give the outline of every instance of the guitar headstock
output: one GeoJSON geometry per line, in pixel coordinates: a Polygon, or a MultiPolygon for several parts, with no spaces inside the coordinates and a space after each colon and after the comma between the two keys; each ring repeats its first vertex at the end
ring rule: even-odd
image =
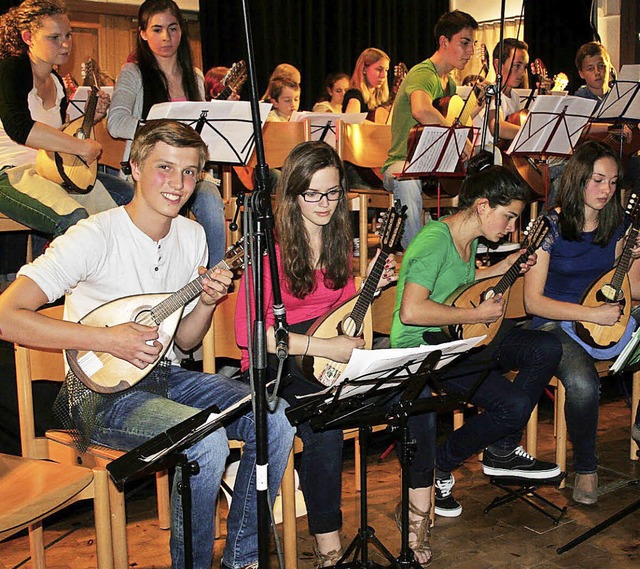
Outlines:
{"type": "Polygon", "coordinates": [[[528,249],[532,252],[539,248],[541,246],[544,239],[550,229],[550,224],[549,220],[545,215],[541,215],[534,220],[530,221],[525,230],[525,238],[522,244],[522,248],[528,249]]]}
{"type": "Polygon", "coordinates": [[[226,266],[230,270],[238,268],[243,268],[244,262],[244,238],[242,238],[227,249],[223,258],[216,266],[226,266]]]}
{"type": "Polygon", "coordinates": [[[243,85],[247,78],[247,66],[245,60],[240,60],[232,65],[232,66],[223,79],[222,83],[224,86],[236,91],[243,85]]]}
{"type": "Polygon", "coordinates": [[[629,217],[633,228],[638,229],[640,226],[640,200],[638,200],[638,196],[634,193],[629,197],[626,208],[626,213],[629,217]]]}
{"type": "Polygon", "coordinates": [[[540,58],[536,58],[530,65],[531,72],[536,78],[536,82],[538,85],[538,93],[543,93],[550,89],[550,81],[548,77],[547,69],[545,65],[540,58]]]}
{"type": "Polygon", "coordinates": [[[480,58],[481,68],[478,74],[485,78],[486,78],[489,72],[489,53],[486,44],[482,43],[476,47],[476,55],[480,58]]]}
{"type": "Polygon", "coordinates": [[[567,76],[564,72],[560,72],[554,76],[553,80],[554,82],[551,91],[564,91],[568,84],[569,80],[567,76]]]}
{"type": "Polygon", "coordinates": [[[398,247],[403,231],[406,214],[407,206],[401,206],[399,200],[395,200],[394,205],[383,214],[383,222],[379,229],[380,239],[380,247],[383,253],[394,253],[398,247]]]}

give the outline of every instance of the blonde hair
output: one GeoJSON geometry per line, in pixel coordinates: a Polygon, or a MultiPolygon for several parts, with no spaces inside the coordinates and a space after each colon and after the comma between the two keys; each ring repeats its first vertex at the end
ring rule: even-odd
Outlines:
{"type": "Polygon", "coordinates": [[[269,102],[271,98],[278,98],[273,96],[271,89],[274,80],[287,80],[300,86],[301,80],[301,72],[294,66],[287,63],[278,64],[270,76],[268,86],[261,100],[269,102]]]}
{"type": "Polygon", "coordinates": [[[374,88],[369,85],[366,79],[365,73],[365,69],[381,60],[386,60],[390,62],[390,57],[384,52],[376,48],[367,48],[361,53],[356,62],[350,82],[350,87],[357,89],[362,93],[366,104],[370,111],[386,103],[389,99],[389,91],[388,80],[386,80],[380,88],[374,88]]]}
{"type": "Polygon", "coordinates": [[[22,33],[27,30],[34,34],[42,25],[42,20],[47,17],[67,14],[64,4],[57,0],[26,0],[19,5],[11,8],[0,17],[0,59],[24,55],[28,52],[28,47],[22,38],[22,33]]]}

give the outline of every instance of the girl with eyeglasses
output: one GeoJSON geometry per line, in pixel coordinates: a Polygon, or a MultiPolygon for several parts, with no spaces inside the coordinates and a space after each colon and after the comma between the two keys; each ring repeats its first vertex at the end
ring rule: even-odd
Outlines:
{"type": "MultiPolygon", "coordinates": [[[[276,193],[276,251],[282,297],[290,327],[289,342],[289,356],[322,356],[338,362],[348,362],[353,349],[365,347],[364,338],[339,335],[328,338],[318,338],[304,334],[316,320],[331,311],[356,293],[352,269],[352,235],[345,193],[345,177],[343,165],[335,150],[324,142],[305,142],[295,147],[284,164],[276,193]]],[[[308,511],[309,532],[315,536],[316,567],[334,565],[342,555],[339,531],[343,522],[340,507],[343,435],[341,429],[315,433],[307,421],[297,427],[304,444],[301,460],[301,484],[308,511]]],[[[325,386],[306,378],[291,357],[286,361],[290,381],[281,389],[282,397],[293,403],[296,396],[321,391],[325,386]]],[[[236,338],[242,350],[242,370],[247,373],[249,366],[247,347],[247,323],[245,298],[242,291],[238,297],[235,326],[236,338]]],[[[271,277],[268,262],[265,262],[265,321],[267,329],[267,351],[274,355],[276,347],[272,306],[271,277]]],[[[395,280],[395,262],[390,254],[378,286],[383,286],[395,280]]],[[[244,276],[239,290],[243,291],[244,276]]]]}

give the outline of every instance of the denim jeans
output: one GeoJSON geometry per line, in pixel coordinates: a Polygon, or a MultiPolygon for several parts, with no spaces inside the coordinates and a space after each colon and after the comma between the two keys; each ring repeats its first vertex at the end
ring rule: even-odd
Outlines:
{"type": "Polygon", "coordinates": [[[593,358],[576,342],[560,328],[560,322],[548,322],[538,328],[554,335],[562,344],[563,355],[555,374],[562,383],[566,391],[565,412],[568,433],[573,445],[573,460],[575,472],[582,474],[589,474],[597,471],[598,462],[596,450],[597,431],[599,414],[600,380],[593,358]]]}
{"type": "MultiPolygon", "coordinates": [[[[210,434],[187,450],[186,456],[189,461],[196,461],[200,468],[199,473],[191,478],[193,564],[194,569],[210,569],[213,556],[214,526],[214,508],[228,453],[228,438],[246,441],[236,479],[232,503],[227,522],[228,535],[222,560],[230,567],[239,568],[258,560],[255,464],[256,460],[255,429],[252,412],[248,412],[243,416],[210,434]]],[[[101,409],[98,414],[102,424],[110,426],[96,429],[94,436],[95,442],[116,448],[129,450],[195,414],[200,410],[215,404],[223,410],[249,393],[249,388],[242,383],[225,377],[193,372],[172,365],[169,378],[168,399],[139,389],[131,390],[129,396],[122,397],[109,407],[101,409]]],[[[275,497],[284,471],[293,439],[294,431],[284,414],[285,403],[281,401],[275,413],[268,415],[269,473],[268,483],[271,496],[275,497]]],[[[176,490],[181,474],[175,473],[171,502],[172,526],[170,545],[173,567],[184,568],[183,518],[180,494],[176,490]]]]}
{"type": "Polygon", "coordinates": [[[208,180],[201,180],[197,184],[193,195],[188,204],[197,221],[201,224],[205,231],[209,252],[209,267],[213,267],[217,263],[223,258],[226,248],[226,234],[225,229],[224,206],[220,193],[215,184],[208,180]]]}
{"type": "Polygon", "coordinates": [[[134,193],[134,189],[133,185],[116,175],[113,175],[108,173],[98,172],[98,180],[100,180],[107,190],[118,207],[119,206],[126,205],[133,199],[134,193]]]}
{"type": "Polygon", "coordinates": [[[526,330],[519,327],[509,327],[510,322],[505,322],[498,335],[485,349],[443,369],[442,378],[446,390],[451,393],[468,394],[478,379],[489,370],[484,380],[468,401],[485,409],[451,434],[443,444],[438,447],[436,454],[436,464],[439,469],[449,472],[473,454],[486,447],[498,455],[506,455],[520,444],[523,429],[546,386],[556,370],[562,354],[561,344],[554,335],[545,332],[526,330]],[[518,370],[515,380],[511,382],[500,374],[510,370],[518,370]]]}
{"type": "Polygon", "coordinates": [[[392,174],[401,172],[404,165],[403,160],[390,165],[384,173],[383,184],[386,190],[393,193],[395,198],[399,200],[402,205],[407,205],[406,218],[401,243],[405,251],[411,241],[423,226],[423,213],[422,184],[420,179],[399,180],[392,174]]]}

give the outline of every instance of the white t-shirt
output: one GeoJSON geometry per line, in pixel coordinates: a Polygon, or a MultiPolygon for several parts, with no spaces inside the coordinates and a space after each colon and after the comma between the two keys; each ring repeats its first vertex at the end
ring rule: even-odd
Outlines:
{"type": "MultiPolygon", "coordinates": [[[[35,85],[28,95],[28,105],[31,116],[33,120],[50,126],[54,128],[60,128],[63,124],[61,119],[60,104],[65,95],[63,86],[57,78],[52,73],[54,85],[56,86],[56,101],[54,106],[48,110],[44,108],[42,100],[38,95],[35,85]]],[[[37,150],[27,146],[19,144],[14,141],[7,135],[1,122],[0,123],[0,163],[4,166],[8,165],[15,166],[35,163],[36,159],[37,150]]]]}
{"type": "MultiPolygon", "coordinates": [[[[500,103],[503,119],[505,119],[511,114],[521,109],[523,106],[520,101],[520,98],[516,91],[512,89],[509,98],[503,92],[502,94],[500,103]]],[[[473,126],[480,129],[480,133],[477,142],[479,145],[482,138],[482,131],[484,119],[486,111],[486,107],[485,107],[473,118],[473,126]]],[[[486,135],[486,144],[493,144],[493,137],[489,128],[486,135]]],[[[492,101],[491,108],[495,109],[495,101],[492,101]]]]}
{"type": "MultiPolygon", "coordinates": [[[[78,321],[89,312],[107,302],[121,297],[141,294],[175,292],[198,277],[197,267],[207,265],[208,254],[205,233],[199,224],[182,216],[173,219],[169,233],[158,242],[153,241],[132,222],[123,206],[102,212],[80,221],[61,236],[55,239],[43,255],[21,269],[18,274],[31,278],[52,302],[66,294],[64,316],[65,320],[78,321]]],[[[179,364],[171,345],[166,355],[175,365],[179,364]]],[[[185,307],[185,315],[192,310],[197,301],[197,297],[185,307]]],[[[132,317],[126,316],[121,321],[128,321],[132,317]]]]}

